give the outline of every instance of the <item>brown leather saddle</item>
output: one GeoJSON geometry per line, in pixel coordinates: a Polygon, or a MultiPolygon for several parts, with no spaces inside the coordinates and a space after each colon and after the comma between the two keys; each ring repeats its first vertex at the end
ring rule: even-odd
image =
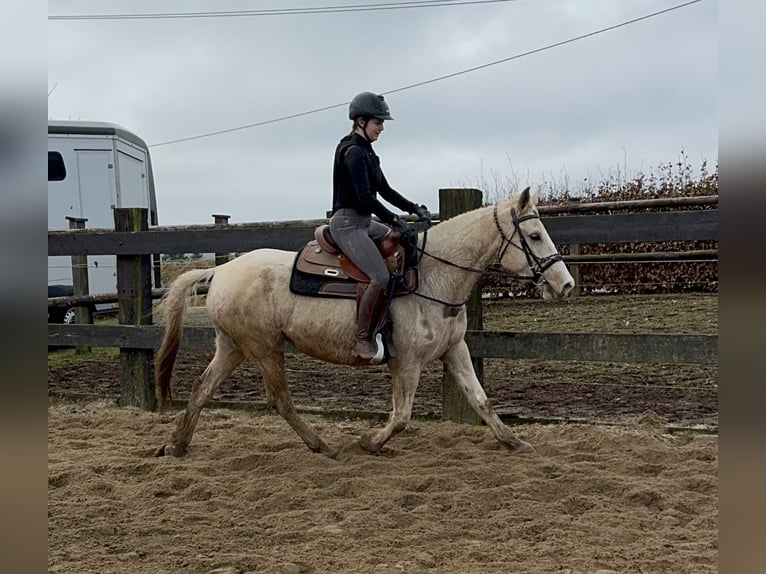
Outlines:
{"type": "MultiPolygon", "coordinates": [[[[314,238],[301,249],[296,257],[291,276],[290,288],[293,293],[305,295],[324,297],[357,298],[358,283],[369,283],[369,277],[352,262],[347,256],[343,254],[335,243],[330,233],[329,225],[325,224],[315,228],[314,238]]],[[[397,288],[393,296],[405,295],[417,289],[418,277],[416,267],[405,268],[406,253],[405,247],[400,241],[400,232],[392,229],[376,243],[391,274],[398,273],[404,278],[397,288]]]]}

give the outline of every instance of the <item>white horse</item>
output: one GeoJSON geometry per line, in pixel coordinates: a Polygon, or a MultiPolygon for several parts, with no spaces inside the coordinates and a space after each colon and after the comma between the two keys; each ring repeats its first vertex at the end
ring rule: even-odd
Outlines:
{"type": "MultiPolygon", "coordinates": [[[[535,450],[502,422],[493,409],[474,372],[469,350],[464,340],[467,322],[464,305],[481,272],[495,262],[511,273],[528,277],[541,287],[545,299],[567,297],[575,283],[538,216],[536,195],[526,189],[518,196],[494,205],[477,209],[441,222],[428,232],[426,247],[419,264],[420,282],[416,293],[393,299],[390,312],[397,355],[387,361],[392,375],[392,412],[386,426],[361,436],[359,446],[371,453],[378,452],[393,435],[403,430],[410,420],[415,393],[423,367],[437,358],[444,363],[474,410],[489,427],[498,441],[515,453],[535,450]]],[[[216,331],[216,350],[213,359],[194,384],[185,412],[179,416],[171,443],[159,447],[157,455],[184,455],[190,442],[202,408],[211,398],[218,387],[246,357],[255,363],[263,375],[268,401],[312,450],[333,457],[338,452],[326,444],[298,415],[286,382],[284,348],[286,341],[303,353],[332,363],[360,366],[364,365],[350,353],[355,338],[356,314],[354,301],[301,296],[291,293],[288,286],[295,252],[259,248],[216,268],[187,271],[174,281],[163,302],[166,324],[164,338],[156,358],[157,398],[162,409],[170,397],[170,378],[179,346],[186,301],[201,282],[209,282],[206,307],[216,331]]]]}

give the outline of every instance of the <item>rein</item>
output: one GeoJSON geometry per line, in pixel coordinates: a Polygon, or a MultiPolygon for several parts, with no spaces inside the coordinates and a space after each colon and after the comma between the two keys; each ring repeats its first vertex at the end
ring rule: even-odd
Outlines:
{"type": "MultiPolygon", "coordinates": [[[[558,252],[543,258],[537,257],[532,251],[520,228],[520,222],[532,219],[540,219],[539,214],[530,214],[519,218],[515,208],[511,208],[511,213],[514,229],[510,237],[506,235],[500,224],[498,216],[498,207],[496,203],[493,212],[493,216],[496,227],[500,234],[502,242],[498,252],[498,262],[500,264],[508,248],[512,246],[524,252],[528,265],[532,271],[532,275],[521,275],[507,271],[480,269],[461,265],[427,252],[425,248],[427,237],[427,227],[424,233],[423,247],[415,247],[420,253],[419,261],[424,255],[449,266],[481,275],[496,276],[515,279],[530,280],[535,286],[539,286],[546,282],[544,274],[547,269],[557,262],[563,260],[558,252]],[[519,243],[514,243],[513,239],[518,232],[519,243]]],[[[468,300],[461,303],[451,303],[427,296],[405,287],[408,292],[419,297],[451,307],[462,307],[468,300]]]]}
{"type": "MultiPolygon", "coordinates": [[[[454,303],[448,302],[420,293],[408,287],[403,280],[403,276],[396,279],[396,280],[404,290],[411,294],[430,301],[439,303],[448,307],[457,309],[465,305],[470,298],[470,297],[463,302],[459,303],[454,303]]],[[[474,269],[464,268],[455,264],[432,255],[425,251],[425,247],[427,242],[428,230],[431,224],[430,220],[426,222],[423,234],[423,242],[422,247],[415,246],[415,249],[421,254],[418,258],[418,263],[421,261],[423,256],[426,255],[444,263],[472,271],[474,269]]]]}

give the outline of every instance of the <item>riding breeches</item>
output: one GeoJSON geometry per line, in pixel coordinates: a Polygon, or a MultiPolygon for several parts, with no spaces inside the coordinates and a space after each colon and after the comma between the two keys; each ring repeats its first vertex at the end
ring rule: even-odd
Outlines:
{"type": "Polygon", "coordinates": [[[361,215],[353,209],[345,208],[336,211],[329,222],[331,235],[338,246],[347,257],[373,281],[385,287],[389,279],[389,271],[378,248],[373,241],[381,238],[390,230],[387,226],[372,219],[370,215],[361,215]]]}

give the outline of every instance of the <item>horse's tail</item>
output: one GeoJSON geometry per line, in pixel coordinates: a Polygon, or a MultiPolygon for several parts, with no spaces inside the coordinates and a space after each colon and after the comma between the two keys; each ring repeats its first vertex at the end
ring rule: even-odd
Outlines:
{"type": "Polygon", "coordinates": [[[200,282],[211,280],[215,272],[215,268],[190,270],[177,277],[164,297],[160,307],[160,312],[164,314],[166,322],[163,340],[155,359],[155,373],[156,395],[160,411],[162,411],[171,398],[170,382],[174,364],[179,349],[181,335],[183,327],[183,317],[187,304],[188,297],[195,293],[197,287],[200,282]]]}

